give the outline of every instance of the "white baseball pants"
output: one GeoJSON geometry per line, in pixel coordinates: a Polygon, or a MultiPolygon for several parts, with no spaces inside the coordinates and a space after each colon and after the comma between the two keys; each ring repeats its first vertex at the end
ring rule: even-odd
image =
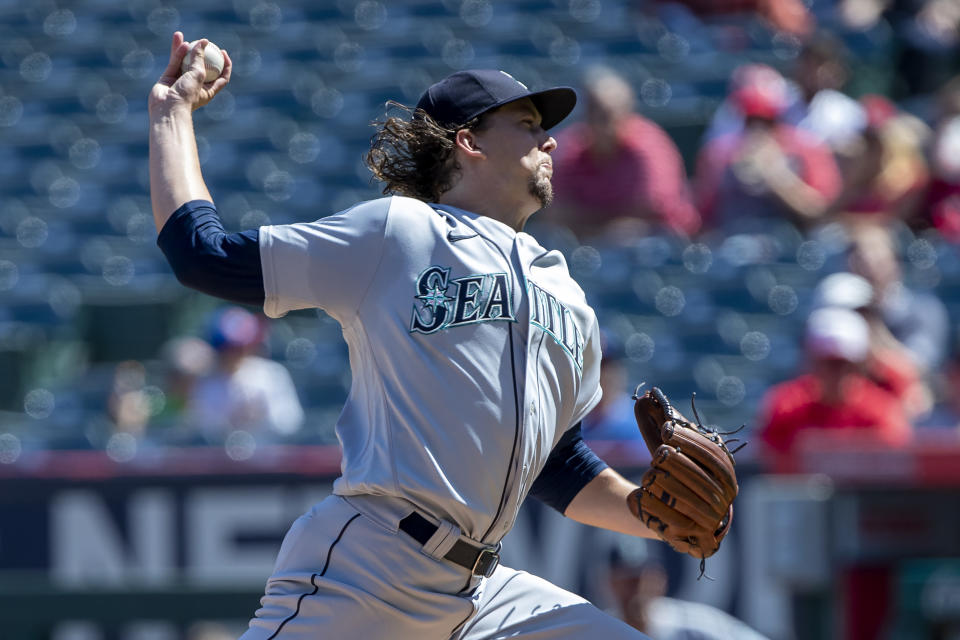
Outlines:
{"type": "Polygon", "coordinates": [[[411,504],[388,498],[328,496],[295,522],[285,537],[259,609],[241,640],[377,640],[494,640],[508,638],[537,640],[600,638],[604,640],[643,639],[648,637],[606,614],[582,598],[537,577],[500,565],[489,580],[473,577],[467,569],[429,555],[422,545],[397,529],[399,521],[411,511],[411,504]]]}

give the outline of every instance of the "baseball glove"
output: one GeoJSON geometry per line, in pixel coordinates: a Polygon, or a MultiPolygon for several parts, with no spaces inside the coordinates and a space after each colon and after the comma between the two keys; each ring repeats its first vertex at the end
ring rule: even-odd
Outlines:
{"type": "Polygon", "coordinates": [[[703,427],[693,406],[697,424],[692,423],[675,410],[659,388],[653,387],[641,396],[638,389],[635,395],[635,414],[640,431],[652,456],[651,467],[642,478],[641,487],[629,495],[628,504],[633,514],[678,552],[686,553],[701,559],[701,576],[705,567],[704,559],[715,553],[730,527],[733,515],[732,503],[738,492],[733,456],[722,437],[736,431],[724,434],[703,427]]]}

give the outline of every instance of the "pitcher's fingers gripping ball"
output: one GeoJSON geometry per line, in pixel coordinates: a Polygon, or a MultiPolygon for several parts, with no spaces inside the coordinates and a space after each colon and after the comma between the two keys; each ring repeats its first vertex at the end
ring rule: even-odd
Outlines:
{"type": "MultiPolygon", "coordinates": [[[[204,83],[210,83],[218,79],[223,71],[225,62],[224,55],[217,45],[209,41],[203,50],[203,59],[205,75],[204,79],[204,83]]],[[[184,57],[181,66],[181,72],[184,73],[190,68],[193,60],[196,41],[190,42],[190,49],[184,57]]]]}
{"type": "Polygon", "coordinates": [[[738,492],[733,456],[719,433],[689,421],[676,411],[659,388],[653,387],[641,396],[635,395],[635,414],[640,431],[652,456],[651,467],[642,478],[641,486],[627,498],[631,511],[675,550],[701,559],[701,576],[705,567],[703,560],[715,553],[730,527],[733,515],[732,503],[738,492]]]}

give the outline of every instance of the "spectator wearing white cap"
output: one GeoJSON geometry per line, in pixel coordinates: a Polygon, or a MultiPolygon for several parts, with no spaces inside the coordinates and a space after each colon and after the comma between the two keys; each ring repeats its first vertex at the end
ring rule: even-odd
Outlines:
{"type": "Polygon", "coordinates": [[[829,307],[815,310],[807,321],[804,346],[811,372],[773,387],[764,398],[758,422],[761,438],[777,469],[784,470],[791,466],[790,456],[802,431],[817,429],[865,436],[890,446],[900,446],[910,438],[910,426],[899,399],[864,375],[863,368],[870,349],[870,335],[867,321],[858,313],[847,308],[829,307]]]}
{"type": "Polygon", "coordinates": [[[900,399],[908,416],[912,419],[927,414],[932,406],[932,394],[912,353],[893,336],[883,320],[882,313],[877,307],[874,286],[862,276],[848,272],[838,272],[825,277],[814,290],[813,308],[839,307],[857,311],[867,322],[870,334],[868,355],[864,365],[865,375],[900,399]]]}
{"type": "Polygon", "coordinates": [[[636,112],[634,89],[624,77],[607,67],[592,67],[584,76],[585,117],[582,122],[572,124],[558,135],[558,149],[554,157],[555,201],[549,210],[551,218],[572,230],[582,240],[602,235],[619,242],[629,241],[654,229],[664,230],[685,237],[696,233],[700,226],[700,216],[692,201],[681,154],[668,134],[654,122],[636,112]]]}

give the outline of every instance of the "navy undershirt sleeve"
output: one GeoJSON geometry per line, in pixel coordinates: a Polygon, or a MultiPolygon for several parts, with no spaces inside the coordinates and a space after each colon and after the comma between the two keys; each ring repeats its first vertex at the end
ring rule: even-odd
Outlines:
{"type": "Polygon", "coordinates": [[[255,230],[233,233],[226,233],[214,204],[204,200],[193,200],[182,205],[167,221],[158,235],[157,244],[166,257],[177,279],[186,286],[216,297],[238,303],[262,307],[265,296],[259,246],[259,231],[255,230]]]}
{"type": "Polygon", "coordinates": [[[579,423],[566,432],[551,452],[543,469],[531,487],[530,494],[563,514],[571,501],[587,484],[608,467],[589,447],[583,440],[581,424],[579,423]]]}

